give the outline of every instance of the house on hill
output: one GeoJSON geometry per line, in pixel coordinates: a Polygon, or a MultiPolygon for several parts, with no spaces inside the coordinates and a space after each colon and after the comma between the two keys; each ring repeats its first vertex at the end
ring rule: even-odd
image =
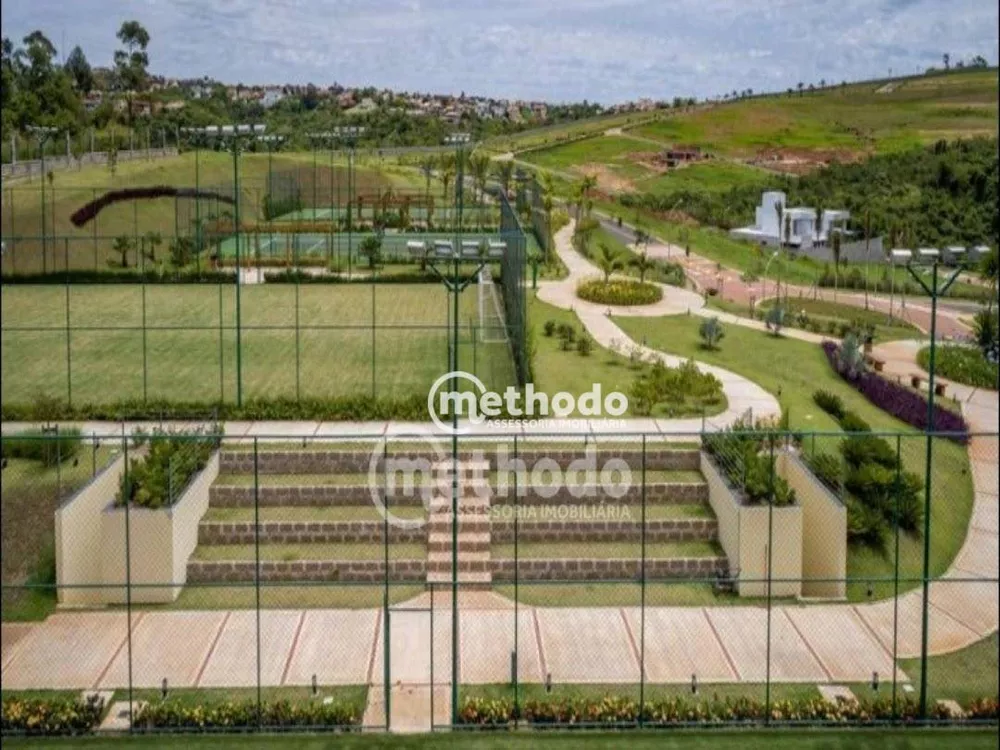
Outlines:
{"type": "Polygon", "coordinates": [[[769,246],[785,245],[801,249],[827,244],[831,233],[840,231],[845,237],[851,236],[845,225],[850,217],[850,212],[845,210],[824,210],[821,216],[817,216],[817,209],[808,207],[788,207],[786,194],[781,191],[769,191],[762,194],[760,205],[755,210],[755,225],[731,230],[731,236],[769,246]]]}

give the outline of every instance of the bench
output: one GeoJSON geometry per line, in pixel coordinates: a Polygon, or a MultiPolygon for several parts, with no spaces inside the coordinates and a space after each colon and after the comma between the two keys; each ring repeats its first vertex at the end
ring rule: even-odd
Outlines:
{"type": "Polygon", "coordinates": [[[935,382],[935,395],[939,396],[944,397],[946,393],[947,383],[941,382],[935,382]]]}
{"type": "Polygon", "coordinates": [[[915,389],[920,389],[923,378],[923,376],[919,374],[910,374],[910,380],[911,386],[915,389]]]}

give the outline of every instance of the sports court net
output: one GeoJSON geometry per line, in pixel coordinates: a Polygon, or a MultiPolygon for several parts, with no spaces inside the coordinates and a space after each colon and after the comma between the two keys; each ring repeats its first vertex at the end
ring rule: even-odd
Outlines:
{"type": "Polygon", "coordinates": [[[480,341],[484,343],[508,343],[509,341],[502,304],[500,297],[489,266],[484,266],[478,276],[478,300],[480,341]]]}

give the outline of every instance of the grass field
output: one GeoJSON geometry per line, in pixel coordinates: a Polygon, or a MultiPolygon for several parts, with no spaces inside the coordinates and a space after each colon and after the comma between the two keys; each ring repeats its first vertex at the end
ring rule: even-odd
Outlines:
{"type": "MultiPolygon", "coordinates": [[[[804,312],[811,321],[822,324],[829,322],[869,324],[875,326],[875,340],[880,343],[900,339],[914,339],[924,337],[919,329],[903,320],[896,318],[890,323],[885,313],[825,300],[790,298],[788,302],[786,325],[795,325],[794,319],[798,313],[804,312]]],[[[764,301],[760,306],[764,310],[770,309],[776,302],[773,298],[764,301]]]]}
{"type": "Polygon", "coordinates": [[[569,143],[538,151],[533,151],[521,154],[520,158],[544,168],[559,171],[575,170],[582,174],[592,168],[608,168],[625,179],[638,179],[655,174],[653,171],[637,163],[632,155],[644,152],[656,152],[656,145],[629,137],[610,135],[601,135],[588,139],[569,143]]]}
{"type": "Polygon", "coordinates": [[[636,190],[657,194],[668,194],[679,191],[722,193],[734,187],[763,184],[769,175],[760,169],[732,162],[722,161],[707,161],[671,170],[664,174],[635,182],[636,190]]]}
{"type": "MultiPolygon", "coordinates": [[[[10,286],[2,287],[2,398],[5,403],[29,401],[39,393],[65,399],[71,394],[73,403],[103,403],[143,397],[205,402],[232,401],[236,396],[235,287],[208,285],[76,285],[68,287],[10,286]],[[73,330],[66,334],[67,313],[73,330]]],[[[246,285],[241,292],[243,389],[245,398],[366,395],[382,397],[425,396],[431,383],[447,370],[450,301],[442,284],[406,284],[276,285],[246,285]]],[[[484,343],[470,332],[467,325],[478,320],[477,285],[472,285],[462,294],[460,316],[463,330],[459,364],[499,390],[515,380],[508,346],[501,343],[484,343]]]]}
{"type": "Polygon", "coordinates": [[[853,730],[672,730],[668,732],[631,731],[626,734],[614,732],[547,731],[542,734],[530,732],[483,732],[413,735],[381,734],[340,734],[329,736],[290,735],[221,736],[171,736],[76,738],[58,738],[45,740],[7,739],[10,747],[98,750],[114,750],[118,748],[154,748],[166,750],[243,750],[249,746],[263,750],[389,750],[428,750],[432,748],[452,748],[466,750],[512,750],[544,748],[555,750],[614,750],[624,744],[642,750],[833,750],[929,750],[939,748],[944,743],[953,750],[984,750],[997,747],[995,730],[930,730],[881,728],[853,730]]]}
{"type": "MultiPolygon", "coordinates": [[[[688,317],[660,319],[617,318],[615,322],[634,340],[646,340],[650,347],[727,368],[754,381],[779,398],[793,430],[839,432],[837,424],[813,402],[812,395],[818,388],[840,395],[846,407],[870,423],[875,430],[899,431],[907,436],[900,441],[905,468],[923,477],[925,443],[917,431],[889,416],[869,402],[831,369],[820,346],[735,326],[724,326],[725,336],[718,351],[702,350],[698,333],[700,319],[688,317]]],[[[934,455],[931,551],[931,576],[943,575],[963,543],[971,511],[973,496],[966,449],[948,440],[935,439],[934,455]]],[[[855,601],[867,599],[870,585],[873,599],[892,596],[893,555],[889,551],[851,545],[848,556],[847,576],[856,580],[848,584],[848,598],[855,601]]],[[[922,570],[923,539],[904,532],[900,536],[900,575],[907,580],[900,582],[900,590],[913,589],[922,570]]],[[[803,450],[836,453],[839,437],[833,436],[807,439],[803,450]]]]}

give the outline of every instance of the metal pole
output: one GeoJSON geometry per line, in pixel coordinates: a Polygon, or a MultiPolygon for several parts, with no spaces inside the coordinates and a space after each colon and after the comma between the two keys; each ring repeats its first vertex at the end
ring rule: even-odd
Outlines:
{"type": "Polygon", "coordinates": [[[926,720],[927,716],[927,664],[929,644],[929,596],[930,552],[932,480],[932,465],[934,418],[935,375],[936,353],[936,320],[938,289],[938,264],[935,260],[932,265],[931,294],[932,309],[931,314],[927,423],[926,430],[924,537],[923,557],[921,659],[920,700],[920,718],[926,720]]]}
{"type": "Polygon", "coordinates": [[[774,439],[772,434],[769,440],[769,452],[770,460],[769,479],[768,530],[766,584],[767,615],[766,620],[766,669],[765,692],[765,724],[770,725],[771,689],[771,637],[772,615],[772,573],[773,551],[773,518],[774,496],[774,439]]]}
{"type": "Polygon", "coordinates": [[[147,357],[147,316],[146,283],[141,283],[141,309],[142,331],[142,359],[143,371],[142,375],[143,389],[143,403],[148,402],[147,387],[148,360],[147,357]]]}
{"type": "Polygon", "coordinates": [[[895,722],[897,716],[897,678],[895,670],[898,654],[898,632],[900,541],[898,508],[899,504],[899,494],[901,487],[902,458],[901,453],[901,436],[897,433],[896,440],[897,463],[895,480],[894,521],[895,547],[894,552],[894,584],[893,607],[893,635],[892,658],[893,671],[892,680],[892,718],[895,722]]]}
{"type": "Polygon", "coordinates": [[[127,625],[128,699],[129,733],[133,732],[133,707],[134,703],[133,688],[133,662],[132,629],[131,576],[130,551],[130,519],[131,491],[129,475],[130,465],[128,446],[128,442],[123,424],[122,431],[124,469],[126,491],[124,499],[125,515],[125,570],[127,625]]]}
{"type": "Polygon", "coordinates": [[[236,247],[236,287],[235,291],[236,356],[237,406],[241,408],[243,399],[241,335],[241,268],[240,239],[241,229],[240,206],[239,169],[239,142],[238,137],[234,137],[232,146],[233,156],[234,184],[234,216],[236,247]]]}
{"type": "Polygon", "coordinates": [[[514,668],[513,672],[514,702],[515,717],[520,718],[519,701],[519,642],[518,638],[519,630],[519,546],[518,542],[519,528],[519,505],[518,501],[519,481],[517,468],[518,450],[518,436],[514,434],[514,495],[513,499],[514,505],[514,668]]]}
{"type": "Polygon", "coordinates": [[[261,728],[263,715],[262,706],[261,663],[261,607],[260,548],[259,484],[259,442],[256,436],[254,442],[254,517],[255,569],[254,573],[255,589],[256,639],[256,667],[257,711],[258,728],[261,728]]]}
{"type": "Polygon", "coordinates": [[[45,156],[45,138],[40,138],[41,185],[41,208],[42,230],[43,260],[43,273],[47,272],[47,244],[46,221],[46,200],[45,183],[46,179],[45,156]]]}
{"type": "Polygon", "coordinates": [[[65,304],[66,326],[66,350],[67,372],[67,404],[72,407],[72,388],[71,365],[71,321],[70,288],[69,281],[67,276],[65,287],[65,304]]]}
{"type": "MultiPolygon", "coordinates": [[[[391,717],[390,660],[389,585],[389,526],[388,522],[389,512],[383,514],[384,570],[383,605],[384,624],[383,637],[384,650],[383,659],[384,664],[383,675],[386,732],[390,731],[391,717]]],[[[384,504],[388,511],[389,499],[387,477],[388,473],[387,440],[383,445],[383,482],[384,504]]],[[[431,605],[433,613],[433,583],[431,589],[431,605]]],[[[433,649],[433,627],[431,627],[431,649],[433,649]]],[[[431,679],[431,699],[433,702],[433,679],[431,679]]],[[[431,713],[431,724],[433,728],[433,707],[431,713]]],[[[431,671],[433,671],[433,656],[431,662],[431,671]]]]}
{"type": "Polygon", "coordinates": [[[644,433],[642,437],[641,474],[642,479],[641,490],[641,553],[640,568],[641,572],[640,595],[640,656],[639,660],[640,678],[640,696],[638,722],[641,729],[643,722],[645,699],[645,621],[646,599],[646,557],[647,553],[646,542],[646,455],[647,449],[646,436],[644,433]]]}

